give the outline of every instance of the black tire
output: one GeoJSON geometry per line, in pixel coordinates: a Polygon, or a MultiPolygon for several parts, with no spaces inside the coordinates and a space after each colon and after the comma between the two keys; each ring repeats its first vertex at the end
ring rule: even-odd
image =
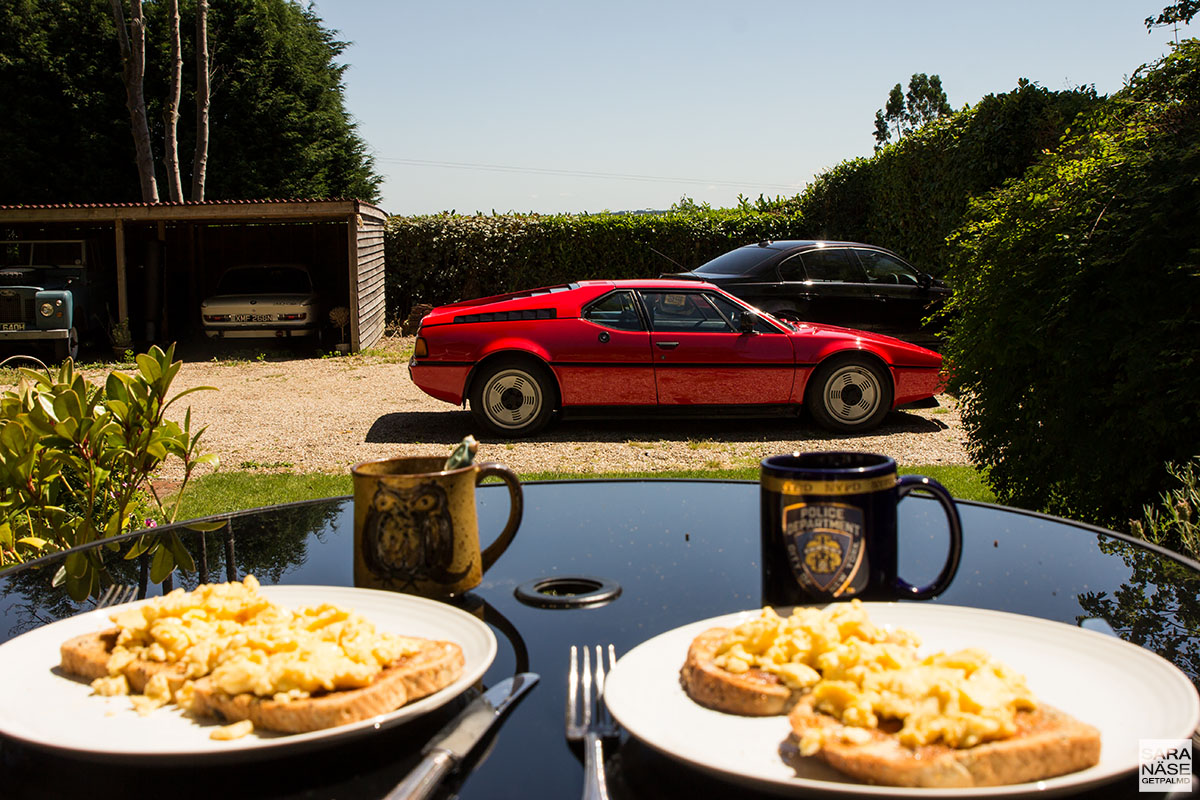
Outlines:
{"type": "Polygon", "coordinates": [[[894,390],[889,376],[877,362],[864,356],[843,356],[824,363],[815,370],[806,389],[805,404],[818,425],[832,431],[843,432],[864,432],[877,427],[890,411],[894,390]]]}
{"type": "Polygon", "coordinates": [[[68,330],[68,338],[64,339],[54,340],[53,347],[53,356],[55,361],[60,363],[69,357],[73,360],[78,359],[79,343],[79,337],[76,328],[73,327],[68,330]]]}
{"type": "Polygon", "coordinates": [[[552,417],[556,403],[557,394],[554,382],[544,367],[529,360],[507,358],[486,364],[473,379],[469,396],[470,410],[476,422],[491,434],[506,438],[514,438],[532,435],[546,426],[552,417]]]}

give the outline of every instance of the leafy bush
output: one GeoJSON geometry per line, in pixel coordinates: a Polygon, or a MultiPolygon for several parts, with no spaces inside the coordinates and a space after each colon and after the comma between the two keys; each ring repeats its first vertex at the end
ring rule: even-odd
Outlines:
{"type": "Polygon", "coordinates": [[[1177,485],[1162,494],[1157,505],[1145,505],[1141,520],[1132,520],[1130,524],[1131,532],[1136,536],[1195,558],[1200,558],[1200,457],[1184,465],[1174,464],[1168,465],[1167,470],[1177,485]]]}
{"type": "Polygon", "coordinates": [[[1077,124],[1064,144],[1016,180],[972,206],[966,226],[954,237],[949,277],[957,289],[951,308],[951,339],[944,352],[954,365],[972,457],[984,467],[1000,501],[1108,523],[1124,523],[1169,482],[1163,464],[1191,459],[1200,436],[1200,307],[1200,225],[1200,43],[1191,39],[1159,63],[1136,73],[1128,86],[1077,124]]]}
{"type": "MultiPolygon", "coordinates": [[[[168,407],[182,396],[206,387],[190,388],[170,398],[170,386],[183,362],[172,362],[174,346],[165,352],[157,347],[136,357],[137,373],[111,372],[103,388],[88,384],[67,358],[55,377],[24,368],[20,383],[0,397],[0,567],[110,537],[142,526],[130,524],[150,510],[173,522],[185,486],[196,465],[216,462],[215,456],[199,454],[199,440],[204,429],[192,433],[189,409],[182,426],[164,418],[168,407]],[[150,475],[170,456],[183,460],[185,485],[170,500],[162,500],[148,487],[150,475]]],[[[104,547],[70,555],[53,581],[66,583],[70,595],[78,600],[98,591],[104,572],[104,547]]],[[[144,538],[125,555],[128,559],[149,552],[152,579],[160,583],[177,565],[191,570],[191,558],[175,533],[144,538]]]]}

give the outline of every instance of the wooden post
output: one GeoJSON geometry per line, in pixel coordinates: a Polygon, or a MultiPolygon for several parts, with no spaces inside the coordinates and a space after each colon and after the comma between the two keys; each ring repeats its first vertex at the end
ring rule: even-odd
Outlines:
{"type": "Polygon", "coordinates": [[[118,218],[115,223],[116,271],[118,314],[117,321],[128,320],[127,280],[126,271],[125,233],[122,220],[118,218]]]}
{"type": "Polygon", "coordinates": [[[359,289],[358,230],[361,220],[357,214],[351,214],[347,223],[348,248],[349,288],[350,325],[351,329],[351,352],[358,352],[361,348],[359,289]]]}

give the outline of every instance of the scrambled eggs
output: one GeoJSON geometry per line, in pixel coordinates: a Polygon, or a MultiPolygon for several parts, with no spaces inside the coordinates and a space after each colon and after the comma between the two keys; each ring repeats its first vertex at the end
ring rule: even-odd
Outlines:
{"type": "MultiPolygon", "coordinates": [[[[734,674],[756,669],[776,675],[790,688],[810,691],[814,708],[839,720],[845,728],[836,734],[851,741],[864,739],[865,729],[879,728],[886,719],[900,722],[899,743],[912,748],[937,742],[961,749],[1016,734],[1015,712],[1037,708],[1024,677],[977,649],[920,656],[918,638],[906,630],[886,630],[873,624],[858,600],[817,609],[799,608],[786,619],[767,607],[759,617],[733,628],[719,647],[713,663],[734,674]]],[[[801,752],[808,756],[817,751],[826,732],[814,730],[801,737],[801,752]]]]}
{"type": "MultiPolygon", "coordinates": [[[[369,684],[375,675],[396,659],[419,652],[418,641],[377,631],[371,623],[356,613],[328,604],[293,611],[276,605],[258,593],[259,582],[251,575],[240,583],[206,584],[189,593],[180,588],[145,604],[110,616],[121,631],[107,664],[108,675],[92,682],[93,691],[102,695],[130,694],[123,669],[137,659],[184,665],[184,676],[173,692],[168,674],[158,673],[147,684],[142,696],[132,696],[135,707],[143,714],[172,701],[189,709],[194,680],[208,675],[222,692],[232,695],[246,692],[284,702],[305,698],[316,692],[358,688],[369,684]]],[[[247,733],[246,725],[218,730],[220,739],[247,733]]]]}

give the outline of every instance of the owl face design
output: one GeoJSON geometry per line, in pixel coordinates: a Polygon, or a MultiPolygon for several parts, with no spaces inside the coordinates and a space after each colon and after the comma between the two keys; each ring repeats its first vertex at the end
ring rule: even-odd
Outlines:
{"type": "Polygon", "coordinates": [[[446,492],[441,485],[431,482],[423,483],[411,488],[399,488],[387,485],[381,481],[376,486],[363,528],[363,553],[369,569],[409,587],[420,581],[451,583],[460,580],[470,572],[470,564],[465,570],[452,572],[450,568],[455,556],[454,528],[446,492]]]}

